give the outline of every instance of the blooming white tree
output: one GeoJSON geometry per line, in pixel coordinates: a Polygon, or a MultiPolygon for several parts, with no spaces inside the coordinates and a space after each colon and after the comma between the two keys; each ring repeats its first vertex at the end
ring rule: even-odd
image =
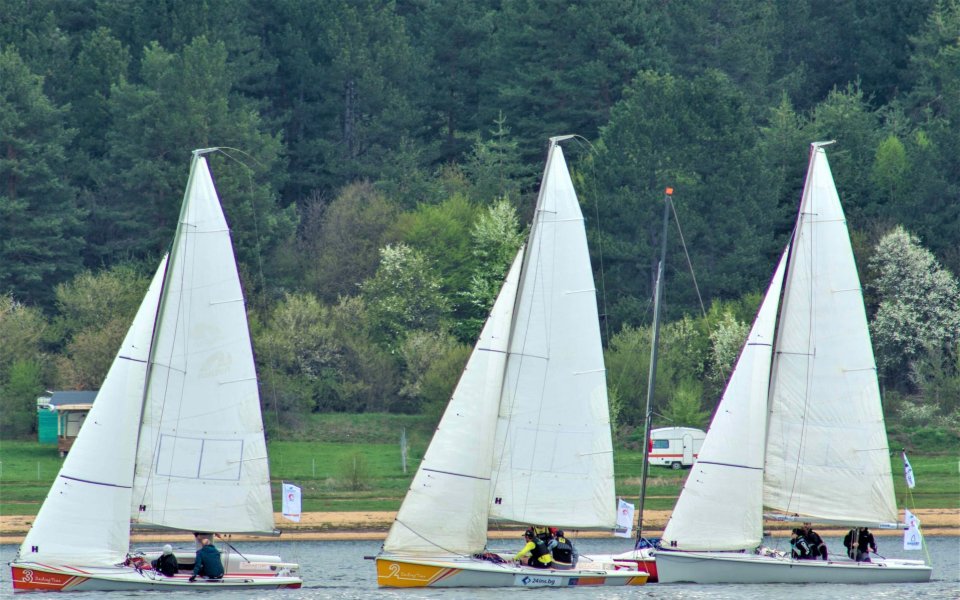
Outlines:
{"type": "Polygon", "coordinates": [[[376,274],[361,285],[362,294],[368,304],[376,334],[392,346],[413,329],[434,330],[442,329],[451,309],[448,301],[442,293],[440,279],[427,260],[419,251],[401,243],[394,245],[388,245],[381,249],[381,262],[376,274]]]}
{"type": "Polygon", "coordinates": [[[888,375],[897,375],[915,367],[916,362],[933,351],[953,351],[960,337],[960,288],[954,275],[942,267],[933,255],[921,245],[920,240],[899,226],[881,238],[869,265],[877,275],[872,285],[879,299],[879,307],[870,325],[877,354],[878,366],[888,375]]]}

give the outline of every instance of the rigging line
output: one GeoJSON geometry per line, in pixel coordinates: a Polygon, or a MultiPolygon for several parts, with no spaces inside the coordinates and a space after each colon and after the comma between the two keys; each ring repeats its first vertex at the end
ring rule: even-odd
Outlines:
{"type": "MultiPolygon", "coordinates": [[[[601,302],[603,309],[603,318],[604,336],[608,345],[610,341],[609,322],[607,307],[607,297],[605,283],[604,260],[602,241],[602,230],[600,218],[598,194],[594,194],[594,204],[596,219],[596,238],[598,254],[601,295],[601,302]]],[[[596,155],[595,148],[591,142],[578,134],[574,134],[574,140],[579,144],[583,144],[589,148],[588,155],[596,155]]]]}
{"type": "Polygon", "coordinates": [[[704,305],[697,281],[693,266],[691,261],[685,241],[680,224],[679,218],[675,208],[675,205],[672,201],[669,203],[671,208],[679,235],[679,236],[691,274],[703,317],[706,318],[706,314],[704,305]]]}
{"type": "MultiPolygon", "coordinates": [[[[253,198],[253,180],[252,176],[253,170],[247,164],[228,153],[226,150],[234,151],[241,154],[256,164],[263,169],[267,168],[264,164],[251,154],[241,149],[223,146],[218,148],[218,151],[228,158],[245,167],[248,178],[248,184],[251,195],[253,198]]],[[[263,267],[262,250],[262,242],[259,232],[259,228],[257,216],[257,211],[251,201],[251,209],[254,225],[254,230],[256,241],[256,248],[258,269],[261,286],[261,294],[266,294],[266,285],[263,267]]],[[[275,378],[271,377],[271,390],[275,419],[275,425],[278,432],[280,430],[279,411],[275,378]]]]}
{"type": "Polygon", "coordinates": [[[257,264],[258,268],[261,288],[261,295],[266,295],[266,285],[263,267],[262,250],[262,243],[260,235],[256,208],[252,199],[255,197],[253,185],[253,171],[248,165],[229,154],[224,150],[233,150],[242,154],[254,162],[261,167],[265,169],[265,165],[248,153],[239,149],[227,147],[219,147],[217,150],[225,156],[243,166],[246,170],[251,201],[251,210],[254,227],[254,232],[256,243],[257,264]]]}
{"type": "Polygon", "coordinates": [[[395,519],[395,522],[401,525],[416,536],[425,542],[445,552],[450,555],[466,558],[472,558],[471,556],[458,552],[450,550],[445,547],[430,540],[399,519],[395,519]]]}

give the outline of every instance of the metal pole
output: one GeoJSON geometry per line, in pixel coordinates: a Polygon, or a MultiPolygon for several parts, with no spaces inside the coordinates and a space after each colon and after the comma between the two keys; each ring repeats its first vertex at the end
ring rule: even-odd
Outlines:
{"type": "Polygon", "coordinates": [[[643,460],[638,511],[637,544],[642,539],[643,517],[648,471],[649,450],[652,420],[652,402],[654,396],[661,312],[661,305],[667,243],[667,236],[670,201],[673,190],[669,187],[665,189],[663,220],[661,239],[661,254],[655,287],[654,310],[649,371],[648,378],[647,398],[644,425],[643,460]]]}

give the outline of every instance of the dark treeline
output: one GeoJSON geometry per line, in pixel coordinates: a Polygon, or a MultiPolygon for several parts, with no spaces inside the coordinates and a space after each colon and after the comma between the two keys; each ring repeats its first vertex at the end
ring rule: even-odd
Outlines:
{"type": "Polygon", "coordinates": [[[250,308],[265,406],[275,424],[294,425],[309,411],[437,411],[447,399],[530,215],[548,136],[577,133],[566,149],[589,223],[608,345],[609,380],[620,424],[634,423],[645,377],[644,358],[664,187],[675,187],[676,211],[707,313],[703,315],[676,227],[669,238],[666,347],[656,405],[668,420],[702,423],[711,411],[795,216],[811,141],[837,139],[829,153],[869,299],[877,354],[891,415],[957,426],[959,316],[954,272],[960,271],[960,2],[956,0],[685,0],[475,0],[272,0],[0,0],[0,398],[4,433],[23,434],[32,426],[31,399],[46,387],[96,388],[106,372],[153,269],[172,238],[193,148],[220,146],[210,164],[230,223],[250,308]],[[896,268],[920,282],[905,290],[896,268]]]}

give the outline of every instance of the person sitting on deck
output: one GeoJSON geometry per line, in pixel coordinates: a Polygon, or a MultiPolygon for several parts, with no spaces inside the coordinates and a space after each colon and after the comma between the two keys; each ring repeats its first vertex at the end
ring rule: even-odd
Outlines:
{"type": "Polygon", "coordinates": [[[550,551],[553,558],[553,567],[559,569],[574,569],[578,558],[576,550],[572,542],[566,538],[562,530],[557,530],[548,545],[550,551]]]}
{"type": "Polygon", "coordinates": [[[539,536],[535,535],[534,530],[531,528],[525,531],[524,536],[526,543],[524,547],[514,558],[515,561],[521,561],[523,557],[529,555],[526,565],[537,568],[548,568],[552,566],[553,560],[549,550],[546,544],[539,536]]]}
{"type": "Polygon", "coordinates": [[[859,562],[871,562],[870,557],[870,551],[877,553],[877,546],[873,535],[867,527],[853,528],[848,532],[844,538],[843,543],[847,549],[849,557],[859,562]]]}
{"type": "Polygon", "coordinates": [[[796,528],[792,530],[791,542],[790,542],[792,551],[791,554],[792,558],[797,559],[807,559],[812,558],[810,554],[810,549],[801,528],[796,528]]]}
{"type": "Polygon", "coordinates": [[[158,572],[168,577],[173,577],[179,571],[179,566],[176,557],[173,553],[172,546],[168,544],[163,546],[161,556],[151,562],[152,567],[158,572]]]}
{"type": "Polygon", "coordinates": [[[813,530],[811,522],[804,522],[802,530],[802,534],[805,539],[810,551],[809,558],[813,559],[820,558],[824,560],[828,560],[828,550],[826,544],[818,533],[813,530]]]}
{"type": "Polygon", "coordinates": [[[209,538],[203,538],[201,541],[201,547],[197,550],[193,574],[190,578],[189,582],[194,582],[199,575],[210,579],[221,579],[224,574],[224,568],[220,556],[220,552],[211,542],[209,538]]]}

